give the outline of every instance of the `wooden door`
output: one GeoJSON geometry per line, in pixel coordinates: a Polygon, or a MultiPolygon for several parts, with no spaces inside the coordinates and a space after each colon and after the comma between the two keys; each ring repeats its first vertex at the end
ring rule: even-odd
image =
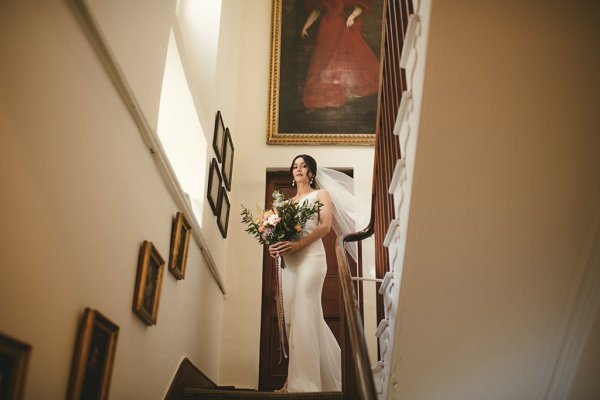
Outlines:
{"type": "MultiPolygon", "coordinates": [[[[266,247],[263,252],[263,268],[262,291],[260,355],[259,376],[259,391],[270,391],[281,388],[286,380],[287,372],[287,360],[281,356],[275,299],[275,260],[270,257],[266,247]]],[[[326,250],[327,264],[327,272],[322,293],[322,304],[325,319],[339,343],[341,335],[340,324],[340,288],[335,251],[336,234],[332,231],[322,239],[326,250]]],[[[292,197],[295,191],[291,184],[291,177],[289,171],[268,171],[265,197],[265,209],[271,207],[273,190],[278,190],[284,194],[286,198],[292,197]]]]}

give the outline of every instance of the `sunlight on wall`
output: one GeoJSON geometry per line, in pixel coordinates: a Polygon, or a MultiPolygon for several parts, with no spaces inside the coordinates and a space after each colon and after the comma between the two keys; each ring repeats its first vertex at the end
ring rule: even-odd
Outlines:
{"type": "Polygon", "coordinates": [[[191,0],[179,0],[176,13],[179,21],[194,38],[195,43],[206,55],[206,59],[211,60],[212,66],[211,70],[214,70],[216,63],[216,56],[218,49],[218,37],[220,24],[221,4],[220,0],[203,1],[191,0]]]}
{"type": "MultiPolygon", "coordinates": [[[[175,32],[181,55],[188,72],[188,78],[196,104],[200,119],[204,126],[213,125],[215,109],[212,105],[215,98],[218,48],[219,44],[219,34],[222,4],[221,0],[178,0],[176,12],[177,20],[175,32]]],[[[207,128],[207,134],[211,134],[207,128]]]]}
{"type": "Polygon", "coordinates": [[[172,30],[170,35],[165,67],[158,119],[157,132],[167,155],[183,189],[190,196],[197,220],[201,223],[203,201],[197,201],[204,198],[205,176],[205,162],[207,155],[207,144],[187,81],[173,32],[172,30]]]}

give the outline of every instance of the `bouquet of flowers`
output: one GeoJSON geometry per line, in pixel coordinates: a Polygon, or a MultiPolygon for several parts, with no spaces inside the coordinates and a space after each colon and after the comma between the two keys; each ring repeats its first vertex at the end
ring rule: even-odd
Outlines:
{"type": "Polygon", "coordinates": [[[255,219],[249,210],[244,208],[241,214],[243,216],[242,222],[248,226],[245,231],[257,238],[258,242],[262,245],[266,244],[268,245],[282,241],[294,240],[300,237],[302,230],[307,222],[314,214],[319,212],[322,204],[316,201],[312,206],[305,202],[300,204],[295,203],[291,200],[285,200],[283,195],[278,191],[274,191],[272,195],[274,200],[272,208],[268,210],[260,211],[260,218],[255,219]]]}

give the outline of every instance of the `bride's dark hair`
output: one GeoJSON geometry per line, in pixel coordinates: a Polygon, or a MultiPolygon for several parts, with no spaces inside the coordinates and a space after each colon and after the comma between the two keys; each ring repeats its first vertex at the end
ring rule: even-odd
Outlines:
{"type": "Polygon", "coordinates": [[[317,185],[315,180],[314,178],[316,177],[317,173],[317,163],[315,159],[309,155],[305,154],[300,154],[302,155],[297,155],[293,160],[290,168],[290,172],[292,175],[292,180],[293,178],[293,170],[294,162],[299,158],[303,158],[308,167],[310,172],[312,172],[313,176],[312,184],[310,185],[312,189],[317,189],[317,185]]]}

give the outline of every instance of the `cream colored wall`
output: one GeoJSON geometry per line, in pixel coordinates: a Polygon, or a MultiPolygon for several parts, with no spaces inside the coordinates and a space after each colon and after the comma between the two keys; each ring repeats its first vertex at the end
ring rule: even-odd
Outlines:
{"type": "MultiPolygon", "coordinates": [[[[241,5],[238,6],[237,1],[223,0],[221,6],[221,22],[218,40],[218,52],[216,56],[216,71],[213,78],[214,86],[213,91],[202,96],[198,95],[198,102],[202,103],[204,109],[211,110],[203,124],[208,146],[208,154],[207,165],[215,155],[212,146],[214,127],[214,119],[218,109],[222,113],[225,126],[229,128],[232,136],[235,148],[234,155],[234,168],[237,163],[237,157],[243,151],[237,141],[239,136],[246,134],[243,130],[245,120],[239,122],[243,124],[238,129],[238,119],[235,118],[238,105],[238,76],[241,66],[238,61],[240,45],[240,31],[241,5]]],[[[230,290],[226,275],[226,265],[229,248],[236,245],[229,235],[227,239],[223,239],[216,222],[216,218],[213,214],[211,208],[207,204],[203,212],[203,229],[208,247],[218,263],[218,267],[225,280],[226,290],[230,290]]],[[[233,215],[237,211],[231,197],[239,190],[238,184],[240,180],[235,170],[232,175],[232,191],[227,194],[232,205],[229,226],[233,225],[233,215]]],[[[203,57],[199,53],[196,58],[203,57]]],[[[188,51],[192,51],[188,46],[188,51]]]]}
{"type": "Polygon", "coordinates": [[[173,0],[154,2],[148,2],[144,0],[129,0],[125,1],[115,0],[80,0],[88,6],[93,17],[96,21],[111,51],[117,60],[147,119],[151,126],[156,129],[157,125],[160,96],[170,29],[175,21],[175,8],[177,1],[173,0]]]}
{"type": "MultiPolygon", "coordinates": [[[[212,129],[210,129],[214,123],[213,103],[221,103],[215,101],[215,91],[218,83],[215,78],[217,73],[217,61],[219,50],[219,36],[222,13],[222,0],[205,1],[187,0],[178,0],[178,26],[185,49],[185,59],[189,67],[188,78],[194,94],[197,100],[196,105],[199,112],[199,116],[205,129],[206,138],[208,143],[212,143],[212,129]]],[[[236,23],[233,19],[230,23],[236,23]]]]}
{"type": "MultiPolygon", "coordinates": [[[[235,121],[237,129],[231,132],[236,149],[233,176],[234,189],[231,193],[232,210],[229,235],[226,280],[228,291],[226,298],[223,331],[221,370],[221,384],[232,384],[244,387],[257,387],[258,381],[262,262],[262,248],[244,231],[239,214],[241,210],[240,204],[251,207],[264,205],[266,169],[274,167],[288,168],[294,155],[305,153],[313,155],[320,165],[331,167],[354,167],[358,195],[362,201],[370,202],[373,156],[373,147],[332,146],[266,146],[271,18],[272,2],[268,0],[229,0],[243,8],[240,26],[239,81],[235,121]]],[[[224,9],[229,1],[223,1],[224,9]]]]}
{"type": "MultiPolygon", "coordinates": [[[[206,265],[195,242],[191,241],[186,279],[178,282],[166,271],[164,277],[157,326],[147,327],[132,313],[131,307],[139,246],[144,239],[153,241],[164,258],[168,256],[171,220],[177,209],[131,117],[113,86],[67,2],[61,0],[24,2],[3,1],[0,10],[0,88],[0,180],[2,184],[0,250],[0,331],[33,345],[26,385],[26,398],[65,398],[78,320],[85,306],[97,309],[120,326],[120,330],[111,388],[111,398],[162,398],[181,359],[186,355],[215,381],[219,378],[220,344],[223,298],[206,265]]],[[[142,96],[141,103],[154,107],[158,102],[155,89],[142,96]]],[[[148,87],[161,88],[156,74],[148,72],[148,87]]],[[[148,55],[147,63],[158,61],[148,55]]]]}
{"type": "MultiPolygon", "coordinates": [[[[235,1],[215,1],[205,5],[189,0],[158,2],[147,2],[136,0],[121,1],[86,0],[96,20],[151,126],[156,129],[169,31],[173,29],[198,118],[202,129],[197,133],[206,139],[207,151],[197,155],[206,168],[204,182],[208,182],[208,167],[214,154],[212,147],[215,113],[219,110],[223,113],[225,124],[232,132],[236,131],[235,120],[238,66],[236,61],[239,50],[239,26],[240,10],[235,1]]],[[[200,203],[205,202],[205,187],[183,188],[191,194],[191,200],[197,210],[202,209],[201,215],[197,215],[206,244],[222,277],[225,272],[225,262],[228,242],[223,239],[216,223],[216,219],[209,206],[197,207],[200,203]]],[[[183,164],[196,171],[196,166],[185,160],[183,164]]]]}
{"type": "Polygon", "coordinates": [[[389,399],[542,399],[548,383],[546,371],[553,366],[560,319],[577,263],[594,196],[600,182],[600,123],[597,112],[600,62],[596,46],[599,35],[598,4],[591,2],[529,2],[433,1],[425,83],[400,305],[401,317],[396,329],[394,368],[389,399]]]}

